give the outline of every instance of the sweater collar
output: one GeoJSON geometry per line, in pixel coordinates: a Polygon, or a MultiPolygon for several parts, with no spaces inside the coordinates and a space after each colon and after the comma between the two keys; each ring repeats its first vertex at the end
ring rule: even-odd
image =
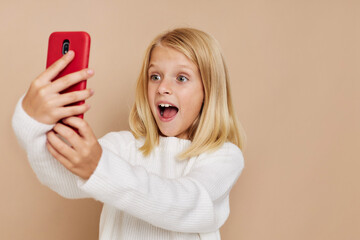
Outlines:
{"type": "Polygon", "coordinates": [[[191,140],[178,138],[176,137],[171,137],[159,136],[159,145],[164,146],[172,146],[176,145],[179,146],[180,149],[183,149],[189,147],[191,143],[191,140]]]}

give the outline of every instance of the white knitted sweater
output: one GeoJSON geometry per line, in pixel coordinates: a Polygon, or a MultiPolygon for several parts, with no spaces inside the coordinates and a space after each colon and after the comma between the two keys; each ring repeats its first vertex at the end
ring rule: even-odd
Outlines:
{"type": "Polygon", "coordinates": [[[218,151],[211,153],[205,153],[185,161],[176,160],[176,156],[190,145],[191,141],[170,137],[161,137],[159,144],[148,157],[144,157],[138,149],[143,144],[143,140],[138,140],[129,132],[112,132],[99,139],[103,152],[98,165],[92,176],[86,181],[71,173],[55,160],[46,149],[46,132],[52,129],[53,125],[39,123],[26,114],[21,105],[22,99],[19,99],[13,118],[13,128],[21,144],[27,152],[29,161],[40,182],[44,184],[62,196],[68,198],[93,198],[104,203],[100,221],[99,239],[104,240],[116,239],[129,240],[201,239],[206,240],[220,239],[219,229],[229,216],[229,194],[232,187],[238,178],[244,166],[243,156],[239,148],[230,143],[225,143],[218,151]]]}

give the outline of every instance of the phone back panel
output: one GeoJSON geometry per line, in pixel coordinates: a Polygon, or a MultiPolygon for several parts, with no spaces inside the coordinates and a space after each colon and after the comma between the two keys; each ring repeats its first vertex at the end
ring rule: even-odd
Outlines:
{"type": "MultiPolygon", "coordinates": [[[[69,40],[69,50],[73,50],[75,53],[75,57],[64,70],[59,73],[53,80],[54,81],[59,78],[71,73],[81,70],[88,67],[89,56],[90,48],[90,37],[88,33],[84,32],[55,32],[50,35],[49,40],[47,59],[46,68],[47,68],[63,56],[63,44],[65,40],[69,40]]],[[[63,91],[62,93],[86,89],[86,79],[76,84],[63,91]]],[[[84,101],[76,102],[76,106],[84,103],[84,101]]],[[[83,115],[77,116],[83,118],[83,115]]]]}

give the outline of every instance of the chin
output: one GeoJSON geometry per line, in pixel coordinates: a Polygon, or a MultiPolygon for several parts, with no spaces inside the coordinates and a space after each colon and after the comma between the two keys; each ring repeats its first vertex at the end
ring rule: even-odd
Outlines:
{"type": "Polygon", "coordinates": [[[177,131],[171,130],[163,130],[159,129],[159,132],[161,136],[170,137],[178,137],[176,136],[180,135],[177,131]]]}
{"type": "Polygon", "coordinates": [[[160,131],[160,135],[166,137],[174,137],[177,135],[174,133],[172,133],[160,131]]]}

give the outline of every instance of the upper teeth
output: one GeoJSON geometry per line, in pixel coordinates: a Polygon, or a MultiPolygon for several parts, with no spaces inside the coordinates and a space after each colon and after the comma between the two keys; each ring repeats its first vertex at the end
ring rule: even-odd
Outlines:
{"type": "Polygon", "coordinates": [[[169,107],[173,105],[167,104],[159,104],[160,107],[169,107]]]}

